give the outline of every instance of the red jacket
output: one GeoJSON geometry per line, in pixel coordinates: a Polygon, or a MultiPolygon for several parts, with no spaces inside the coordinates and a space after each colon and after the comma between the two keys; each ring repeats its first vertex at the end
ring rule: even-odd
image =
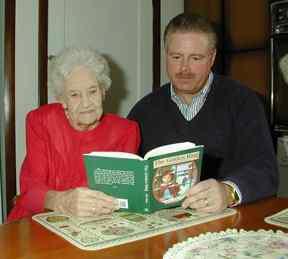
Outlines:
{"type": "Polygon", "coordinates": [[[87,131],[78,131],[72,128],[64,113],[62,106],[56,103],[43,106],[29,113],[26,119],[26,156],[21,168],[20,177],[20,195],[17,199],[16,204],[8,217],[8,221],[19,219],[43,211],[46,192],[49,190],[61,191],[82,186],[87,186],[87,182],[86,177],[82,154],[94,151],[122,151],[126,152],[137,153],[140,142],[140,135],[137,123],[111,114],[103,115],[100,124],[94,129],[87,131]]]}

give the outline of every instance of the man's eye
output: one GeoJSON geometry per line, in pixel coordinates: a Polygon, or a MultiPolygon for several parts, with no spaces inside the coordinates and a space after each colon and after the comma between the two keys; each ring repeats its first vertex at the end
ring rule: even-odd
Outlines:
{"type": "Polygon", "coordinates": [[[200,61],[204,60],[205,57],[203,56],[193,56],[192,59],[192,61],[197,62],[202,62],[200,61]]]}
{"type": "Polygon", "coordinates": [[[176,60],[180,59],[180,56],[176,55],[171,57],[173,58],[172,59],[176,60]]]}
{"type": "Polygon", "coordinates": [[[97,93],[97,89],[95,89],[88,91],[91,93],[89,94],[93,94],[92,95],[97,93]]]}
{"type": "Polygon", "coordinates": [[[76,93],[71,93],[70,96],[73,97],[77,97],[79,95],[76,93]]]}
{"type": "Polygon", "coordinates": [[[198,61],[202,59],[201,57],[196,56],[192,58],[194,61],[198,61]]]}

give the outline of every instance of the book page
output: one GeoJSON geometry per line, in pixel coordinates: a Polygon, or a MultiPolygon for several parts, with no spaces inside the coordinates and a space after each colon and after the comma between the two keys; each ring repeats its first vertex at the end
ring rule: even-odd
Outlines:
{"type": "Polygon", "coordinates": [[[131,153],[123,152],[109,151],[101,152],[95,151],[90,153],[84,154],[86,156],[97,156],[106,157],[119,158],[123,158],[134,159],[143,160],[143,158],[135,154],[131,153]]]}
{"type": "Polygon", "coordinates": [[[188,149],[195,147],[195,144],[191,142],[180,142],[182,143],[178,143],[161,146],[153,149],[149,151],[145,154],[144,159],[147,159],[156,156],[164,154],[166,154],[188,149]]]}

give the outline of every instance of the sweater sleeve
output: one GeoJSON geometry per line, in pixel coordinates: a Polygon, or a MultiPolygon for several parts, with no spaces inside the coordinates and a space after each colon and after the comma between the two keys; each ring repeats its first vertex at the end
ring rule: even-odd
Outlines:
{"type": "Polygon", "coordinates": [[[235,111],[232,121],[234,121],[233,130],[231,134],[232,137],[230,142],[232,155],[232,160],[227,163],[231,165],[226,168],[232,168],[231,172],[226,172],[224,179],[235,183],[238,187],[241,193],[243,203],[251,202],[263,198],[275,195],[278,187],[278,176],[277,163],[271,136],[268,125],[263,106],[259,99],[255,96],[247,95],[243,102],[236,108],[232,109],[235,111]]]}
{"type": "Polygon", "coordinates": [[[46,193],[49,190],[46,182],[48,177],[48,149],[47,151],[48,144],[48,140],[45,128],[42,124],[41,119],[36,113],[30,112],[26,119],[26,156],[21,168],[20,175],[20,196],[17,198],[15,206],[8,217],[8,221],[14,220],[43,211],[44,207],[44,201],[46,193]]]}

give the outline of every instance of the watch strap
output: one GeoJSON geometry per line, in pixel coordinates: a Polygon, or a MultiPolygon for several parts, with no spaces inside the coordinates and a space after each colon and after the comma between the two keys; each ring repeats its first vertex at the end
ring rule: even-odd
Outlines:
{"type": "Polygon", "coordinates": [[[226,183],[222,183],[225,185],[226,195],[227,193],[228,206],[231,207],[236,206],[240,199],[237,192],[234,187],[226,183]]]}

